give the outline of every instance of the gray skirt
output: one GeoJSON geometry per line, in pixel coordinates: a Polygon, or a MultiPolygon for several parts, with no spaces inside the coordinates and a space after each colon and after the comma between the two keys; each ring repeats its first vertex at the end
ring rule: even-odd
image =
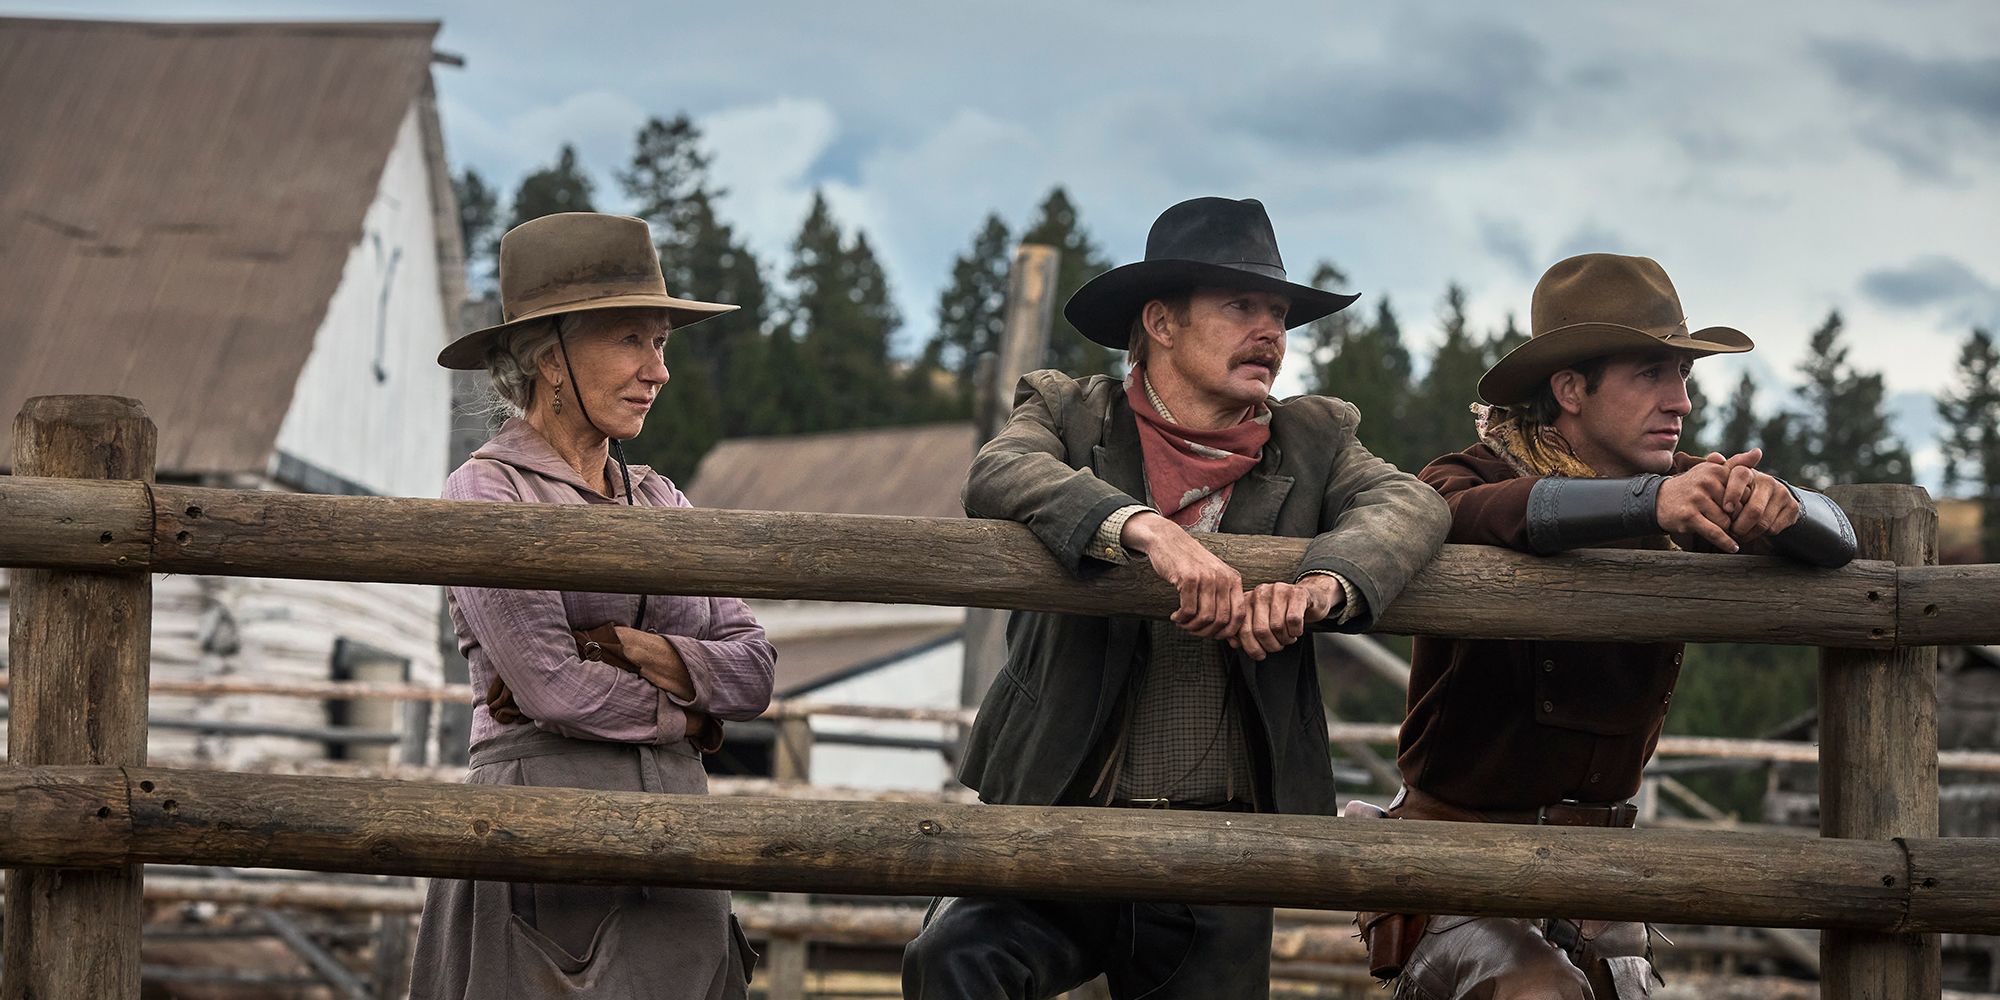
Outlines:
{"type": "MultiPolygon", "coordinates": [[[[731,915],[727,891],[644,887],[516,883],[437,879],[430,882],[413,962],[411,1000],[484,1000],[499,997],[550,998],[590,997],[594,1000],[732,1000],[744,997],[754,955],[731,915]]],[[[522,725],[473,746],[468,783],[705,795],[708,784],[697,752],[685,741],[659,746],[574,740],[522,725]]]]}

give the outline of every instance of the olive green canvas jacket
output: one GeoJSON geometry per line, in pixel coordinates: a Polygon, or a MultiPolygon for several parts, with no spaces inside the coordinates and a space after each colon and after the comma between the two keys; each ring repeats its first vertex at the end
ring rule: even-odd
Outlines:
{"type": "MultiPolygon", "coordinates": [[[[1451,518],[1435,490],[1368,452],[1355,435],[1361,416],[1353,405],[1327,396],[1269,400],[1271,435],[1258,465],[1235,484],[1219,528],[1222,532],[1312,538],[1293,578],[1319,569],[1339,573],[1358,589],[1365,609],[1341,629],[1365,631],[1442,545],[1451,518]]],[[[1136,618],[1019,612],[1008,621],[1006,665],[985,695],[960,768],[960,778],[989,802],[1015,804],[1079,803],[1093,776],[1080,774],[1104,738],[1141,653],[1145,623],[1136,618]]],[[[1025,523],[1068,570],[1082,578],[1110,568],[1092,542],[1107,516],[1146,497],[1137,425],[1119,380],[1101,375],[1078,380],[1055,371],[1037,371],[1022,378],[1009,424],[974,460],[963,497],[967,515],[1025,523]]],[[[1270,782],[1267,810],[1331,815],[1336,809],[1327,731],[1309,639],[1258,662],[1232,650],[1226,658],[1250,694],[1245,730],[1270,782]]]]}

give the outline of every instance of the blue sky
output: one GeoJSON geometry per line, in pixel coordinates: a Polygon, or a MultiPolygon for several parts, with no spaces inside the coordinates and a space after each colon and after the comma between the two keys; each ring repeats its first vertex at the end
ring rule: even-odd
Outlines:
{"type": "Polygon", "coordinates": [[[1561,256],[1594,249],[1655,256],[1675,279],[1693,324],[1733,324],[1759,341],[1756,354],[1697,368],[1712,397],[1724,394],[1743,364],[1766,381],[1767,403],[1794,374],[1810,331],[1834,306],[1847,316],[1856,362],[1885,373],[1907,439],[1922,457],[1937,433],[1930,406],[1970,325],[2000,326],[2000,5],[1987,0],[1633,4],[1249,3],[834,3],[218,2],[0,3],[9,13],[162,18],[442,20],[439,48],[466,56],[466,67],[436,69],[449,154],[507,189],[570,141],[599,178],[604,208],[618,208],[612,176],[646,117],[686,111],[706,129],[729,217],[768,261],[778,262],[817,187],[847,225],[864,227],[888,266],[911,339],[926,336],[950,261],[990,210],[1019,227],[1051,184],[1067,185],[1098,242],[1116,262],[1139,256],[1149,221],[1169,203],[1205,193],[1264,199],[1293,272],[1335,259],[1368,299],[1387,293],[1420,351],[1435,339],[1437,302],[1447,280],[1466,285],[1478,325],[1522,314],[1536,276],[1561,256]]]}

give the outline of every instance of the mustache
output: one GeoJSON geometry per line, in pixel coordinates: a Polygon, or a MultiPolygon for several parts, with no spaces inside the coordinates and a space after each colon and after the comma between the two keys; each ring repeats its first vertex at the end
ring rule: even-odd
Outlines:
{"type": "Polygon", "coordinates": [[[1247,348],[1231,356],[1229,362],[1232,367],[1247,363],[1258,363],[1270,368],[1275,376],[1281,367],[1284,352],[1279,346],[1266,344],[1247,348]]]}

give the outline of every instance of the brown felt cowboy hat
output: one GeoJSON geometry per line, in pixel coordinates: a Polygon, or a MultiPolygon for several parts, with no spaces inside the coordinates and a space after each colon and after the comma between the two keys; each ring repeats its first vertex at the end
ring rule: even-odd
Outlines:
{"type": "Polygon", "coordinates": [[[487,350],[501,334],[559,314],[623,307],[666,308],[673,328],[681,328],[740,307],[675,297],[667,292],[648,224],[639,218],[595,213],[561,213],[533,219],[509,230],[501,239],[499,273],[503,323],[466,334],[447,346],[437,358],[446,369],[485,370],[487,350]]]}
{"type": "Polygon", "coordinates": [[[1528,402],[1552,374],[1577,363],[1606,355],[1665,348],[1695,356],[1747,352],[1755,346],[1748,336],[1730,327],[1709,327],[1690,333],[1677,293],[1662,267],[1650,258],[1598,253],[1569,257],[1550,268],[1537,285],[1532,298],[1530,339],[1501,359],[1479,380],[1478,393],[1486,403],[1510,407],[1528,402]]]}
{"type": "Polygon", "coordinates": [[[1091,341],[1122,351],[1130,345],[1132,320],[1149,300],[1202,286],[1275,292],[1292,300],[1285,324],[1291,329],[1341,310],[1359,298],[1288,281],[1268,214],[1258,200],[1203,197],[1176,204],[1160,215],[1149,232],[1144,260],[1102,272],[1077,290],[1064,306],[1064,316],[1091,341]]]}

